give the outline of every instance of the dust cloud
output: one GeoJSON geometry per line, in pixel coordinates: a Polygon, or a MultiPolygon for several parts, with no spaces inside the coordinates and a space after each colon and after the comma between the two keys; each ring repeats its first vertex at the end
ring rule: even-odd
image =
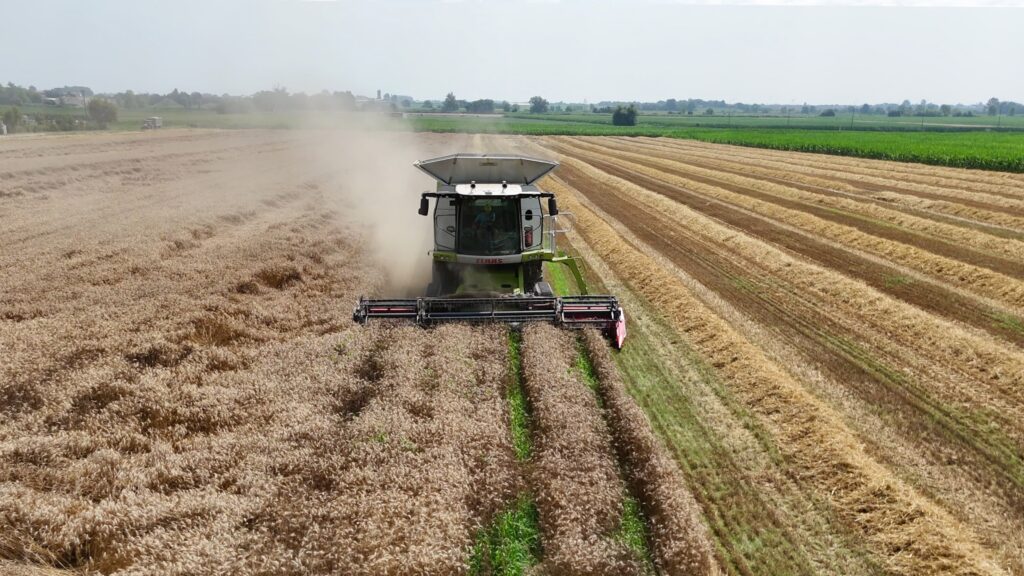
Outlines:
{"type": "Polygon", "coordinates": [[[420,216],[417,211],[421,192],[435,190],[435,181],[412,166],[415,161],[460,151],[431,144],[416,134],[402,129],[401,121],[381,115],[357,114],[342,125],[336,124],[327,128],[307,126],[305,132],[312,141],[311,159],[319,170],[333,173],[328,191],[328,201],[340,220],[364,230],[369,241],[367,257],[375,259],[386,279],[384,293],[371,295],[375,297],[409,297],[423,295],[431,278],[432,216],[420,216]]]}

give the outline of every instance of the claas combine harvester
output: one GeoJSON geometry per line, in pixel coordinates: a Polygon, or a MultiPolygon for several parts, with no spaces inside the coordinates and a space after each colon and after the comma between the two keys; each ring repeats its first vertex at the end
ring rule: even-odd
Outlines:
{"type": "Polygon", "coordinates": [[[557,162],[519,156],[456,154],[418,162],[414,165],[437,180],[436,191],[421,193],[419,214],[429,216],[431,198],[435,199],[433,218],[434,239],[432,280],[423,297],[408,299],[360,299],[354,310],[354,320],[361,323],[376,319],[406,319],[425,326],[449,322],[501,322],[517,324],[544,320],[567,328],[598,327],[618,349],[626,336],[625,315],[615,296],[589,294],[576,260],[556,250],[556,235],[567,231],[559,228],[559,210],[553,193],[543,191],[534,183],[558,166],[557,162]],[[544,277],[544,262],[565,265],[577,283],[579,295],[556,295],[544,277]],[[547,199],[546,215],[541,200],[547,199]]]}

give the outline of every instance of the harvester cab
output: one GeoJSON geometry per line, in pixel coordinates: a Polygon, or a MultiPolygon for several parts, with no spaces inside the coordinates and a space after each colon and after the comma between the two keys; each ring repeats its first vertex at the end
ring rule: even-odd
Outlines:
{"type": "Polygon", "coordinates": [[[437,180],[435,191],[421,193],[419,215],[430,215],[430,199],[434,199],[433,225],[432,278],[424,297],[412,299],[360,299],[352,316],[361,324],[373,319],[408,319],[424,325],[456,321],[469,322],[496,321],[514,323],[545,320],[568,328],[600,327],[616,348],[620,348],[626,335],[625,314],[614,296],[590,295],[576,261],[556,248],[557,235],[565,231],[559,228],[557,200],[552,193],[543,191],[534,183],[558,166],[556,162],[528,157],[479,154],[456,154],[418,162],[414,165],[437,180]],[[544,277],[544,261],[565,266],[577,284],[579,295],[556,295],[544,277]]]}

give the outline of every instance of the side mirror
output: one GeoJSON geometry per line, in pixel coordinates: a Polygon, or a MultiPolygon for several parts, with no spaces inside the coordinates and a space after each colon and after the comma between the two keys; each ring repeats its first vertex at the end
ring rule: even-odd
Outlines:
{"type": "Polygon", "coordinates": [[[548,201],[548,211],[549,215],[554,216],[558,215],[559,213],[557,202],[555,197],[550,197],[548,201]]]}
{"type": "Polygon", "coordinates": [[[532,221],[533,219],[533,214],[532,210],[528,209],[525,213],[525,220],[528,221],[532,221]]]}
{"type": "Polygon", "coordinates": [[[421,197],[419,209],[418,214],[422,216],[427,216],[429,212],[429,202],[427,197],[421,197]]]}

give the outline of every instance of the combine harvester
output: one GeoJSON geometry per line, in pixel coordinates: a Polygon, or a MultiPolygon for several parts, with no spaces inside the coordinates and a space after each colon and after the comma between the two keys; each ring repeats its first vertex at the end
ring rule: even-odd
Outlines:
{"type": "Polygon", "coordinates": [[[518,156],[456,154],[418,162],[414,165],[437,180],[436,192],[423,192],[418,214],[429,215],[429,198],[435,198],[434,223],[433,275],[424,297],[409,299],[360,299],[352,314],[356,322],[365,323],[372,319],[406,319],[425,326],[448,322],[504,322],[518,325],[525,322],[546,321],[567,328],[599,327],[615,347],[620,349],[626,336],[625,315],[615,296],[589,294],[575,259],[556,251],[556,235],[567,231],[558,228],[559,212],[554,194],[540,190],[534,183],[558,166],[557,162],[518,156]],[[543,279],[543,262],[564,264],[576,281],[580,295],[555,295],[550,284],[543,279]],[[542,198],[547,198],[547,215],[542,212],[542,198]]]}

